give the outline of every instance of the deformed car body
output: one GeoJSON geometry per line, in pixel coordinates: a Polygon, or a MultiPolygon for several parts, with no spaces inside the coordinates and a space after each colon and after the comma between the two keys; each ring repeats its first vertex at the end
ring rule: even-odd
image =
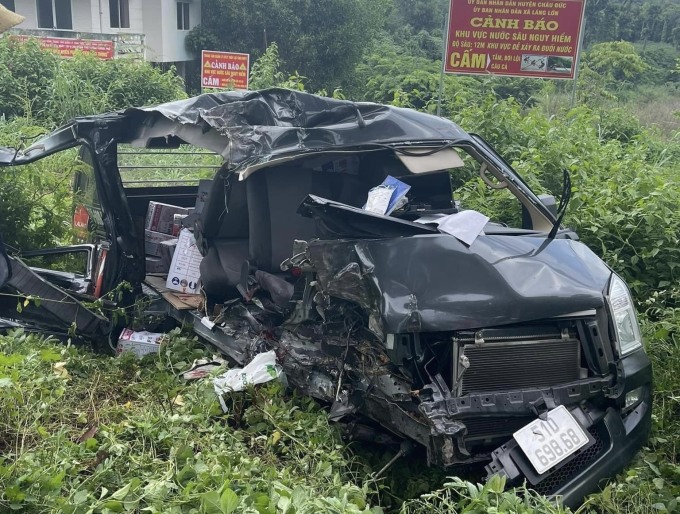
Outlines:
{"type": "Polygon", "coordinates": [[[487,143],[447,120],[406,109],[331,99],[280,89],[262,91],[217,93],[152,107],[79,118],[21,151],[0,148],[0,166],[18,166],[79,145],[81,159],[90,163],[89,242],[73,247],[42,252],[87,252],[87,272],[78,274],[27,267],[18,256],[5,256],[5,288],[26,295],[60,299],[15,312],[15,302],[0,305],[7,326],[32,324],[57,333],[71,326],[83,338],[106,338],[120,330],[115,321],[87,308],[85,300],[101,297],[125,280],[153,300],[158,312],[192,326],[196,333],[242,365],[259,352],[274,349],[291,385],[331,405],[330,418],[345,423],[355,437],[376,437],[375,426],[388,430],[394,439],[415,441],[426,448],[429,464],[445,467],[484,462],[489,474],[501,473],[513,484],[526,480],[530,487],[575,506],[603,480],[617,474],[647,439],[651,424],[651,365],[643,349],[633,306],[626,284],[569,230],[560,227],[560,218],[487,143]],[[151,189],[124,187],[119,166],[119,146],[163,148],[187,144],[217,152],[225,161],[214,177],[206,205],[192,225],[203,258],[200,271],[205,304],[201,309],[179,310],[161,299],[145,281],[142,219],[150,200],[192,206],[196,188],[182,186],[151,189]],[[521,228],[490,222],[470,245],[430,222],[463,211],[452,197],[451,178],[464,169],[466,158],[489,187],[511,193],[523,215],[521,228]],[[369,191],[389,175],[411,185],[407,206],[387,217],[362,209],[369,191]]]}

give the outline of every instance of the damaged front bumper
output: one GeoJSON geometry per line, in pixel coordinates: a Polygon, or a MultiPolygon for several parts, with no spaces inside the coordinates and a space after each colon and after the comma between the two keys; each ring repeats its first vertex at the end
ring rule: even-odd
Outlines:
{"type": "Polygon", "coordinates": [[[566,506],[574,507],[581,503],[586,495],[598,490],[602,482],[616,475],[629,463],[635,454],[646,442],[651,429],[652,399],[652,370],[650,361],[643,351],[638,351],[620,360],[617,381],[620,385],[606,401],[572,401],[556,404],[567,405],[579,423],[590,435],[592,443],[545,473],[538,475],[514,439],[509,441],[493,452],[491,462],[486,468],[489,475],[498,474],[506,477],[509,484],[518,485],[526,481],[528,486],[540,493],[558,498],[566,506]]]}
{"type": "MultiPolygon", "coordinates": [[[[418,389],[395,365],[389,350],[373,341],[372,337],[355,334],[351,337],[332,336],[317,329],[285,329],[269,332],[266,337],[257,336],[243,320],[243,314],[235,312],[233,318],[226,316],[224,323],[209,329],[196,316],[193,322],[195,331],[238,361],[247,361],[264,348],[273,348],[290,384],[303,392],[330,404],[330,418],[346,425],[348,436],[363,439],[380,437],[365,424],[367,419],[390,431],[395,439],[413,440],[426,448],[429,464],[444,467],[471,464],[485,464],[489,475],[500,474],[505,476],[509,485],[520,485],[526,481],[528,486],[547,496],[561,496],[566,505],[574,506],[599,486],[600,481],[612,477],[624,467],[647,439],[651,425],[651,364],[644,351],[637,351],[618,361],[618,365],[600,376],[592,376],[549,387],[460,394],[461,386],[439,374],[432,374],[430,382],[418,389]],[[539,476],[512,437],[512,433],[559,406],[566,406],[583,429],[588,432],[592,443],[539,476]]],[[[532,342],[534,348],[546,348],[544,342],[532,342]]],[[[561,338],[555,344],[568,344],[568,339],[561,338]]]]}
{"type": "Polygon", "coordinates": [[[221,323],[209,329],[196,318],[193,329],[239,362],[246,362],[263,349],[274,349],[291,386],[331,405],[330,419],[344,423],[351,438],[377,437],[369,428],[379,425],[397,439],[414,441],[426,448],[428,464],[444,468],[470,464],[487,465],[488,474],[505,474],[509,484],[527,483],[545,495],[562,495],[566,504],[575,505],[603,479],[613,477],[643,444],[650,430],[651,402],[651,364],[642,350],[617,360],[607,328],[608,319],[602,294],[612,272],[579,243],[560,239],[543,249],[540,239],[481,237],[472,252],[451,238],[422,233],[411,237],[362,240],[320,240],[298,244],[297,259],[283,264],[309,275],[294,316],[273,323],[261,308],[236,302],[220,314],[221,323]],[[560,406],[566,407],[588,435],[589,444],[539,475],[513,440],[513,433],[560,406]],[[447,273],[453,255],[466,273],[447,273]],[[390,266],[391,262],[410,262],[406,269],[390,266]],[[633,406],[625,401],[631,392],[639,399],[633,406]],[[555,266],[554,262],[569,263],[569,270],[555,266]],[[533,279],[538,268],[541,281],[533,279]]]}

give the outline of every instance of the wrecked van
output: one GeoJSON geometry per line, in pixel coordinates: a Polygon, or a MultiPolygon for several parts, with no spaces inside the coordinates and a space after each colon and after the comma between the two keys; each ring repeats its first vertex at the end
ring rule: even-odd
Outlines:
{"type": "Polygon", "coordinates": [[[467,133],[450,121],[408,109],[324,98],[300,92],[272,89],[263,91],[214,93],[152,107],[78,118],[23,150],[0,149],[1,166],[20,166],[75,147],[82,167],[73,181],[78,196],[73,222],[83,233],[77,245],[2,255],[0,277],[4,290],[43,301],[30,303],[18,314],[15,299],[0,304],[3,327],[22,326],[85,339],[115,341],[126,320],[91,307],[96,299],[128,310],[143,303],[146,324],[183,323],[238,364],[246,364],[260,353],[273,350],[291,386],[328,404],[331,419],[342,424],[348,437],[378,442],[408,441],[424,448],[429,465],[444,467],[484,464],[489,475],[497,474],[573,505],[623,468],[648,437],[651,421],[651,365],[643,349],[633,302],[626,283],[560,223],[569,197],[568,175],[559,209],[552,197],[539,197],[480,136],[467,133]],[[209,182],[203,181],[200,212],[185,212],[179,222],[200,259],[191,266],[198,280],[193,283],[152,273],[145,249],[150,206],[195,207],[199,181],[182,181],[191,165],[180,170],[177,181],[164,173],[157,179],[126,180],[125,149],[192,156],[197,149],[216,158],[209,182]],[[454,185],[474,175],[495,194],[502,194],[514,205],[510,221],[491,219],[455,200],[454,185]],[[80,255],[78,270],[27,264],[31,259],[80,255]]]}

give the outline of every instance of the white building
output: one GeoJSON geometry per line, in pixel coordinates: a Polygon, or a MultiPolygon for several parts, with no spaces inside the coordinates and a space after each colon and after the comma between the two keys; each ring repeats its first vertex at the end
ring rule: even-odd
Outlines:
{"type": "Polygon", "coordinates": [[[183,75],[184,64],[194,58],[185,48],[185,39],[190,29],[199,24],[201,15],[201,0],[0,0],[0,4],[25,17],[25,21],[14,28],[12,32],[36,36],[78,39],[104,39],[116,41],[116,55],[141,53],[146,60],[161,63],[175,63],[183,75]]]}

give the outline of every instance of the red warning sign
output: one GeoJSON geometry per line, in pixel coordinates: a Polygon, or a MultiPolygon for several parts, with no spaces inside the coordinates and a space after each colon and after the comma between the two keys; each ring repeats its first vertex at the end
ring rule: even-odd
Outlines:
{"type": "MultiPolygon", "coordinates": [[[[114,58],[114,42],[110,40],[101,40],[79,39],[48,37],[34,37],[43,49],[54,51],[62,57],[72,57],[77,52],[81,52],[91,54],[100,59],[107,60],[114,58]]],[[[12,36],[10,37],[22,41],[29,40],[32,36],[21,35],[12,36]]]]}
{"type": "Polygon", "coordinates": [[[249,66],[249,54],[212,51],[202,50],[202,62],[201,83],[203,88],[236,89],[248,90],[249,66]]]}
{"type": "Polygon", "coordinates": [[[502,75],[507,76],[570,79],[574,77],[581,31],[585,0],[451,0],[450,8],[445,69],[447,73],[502,75]]]}

